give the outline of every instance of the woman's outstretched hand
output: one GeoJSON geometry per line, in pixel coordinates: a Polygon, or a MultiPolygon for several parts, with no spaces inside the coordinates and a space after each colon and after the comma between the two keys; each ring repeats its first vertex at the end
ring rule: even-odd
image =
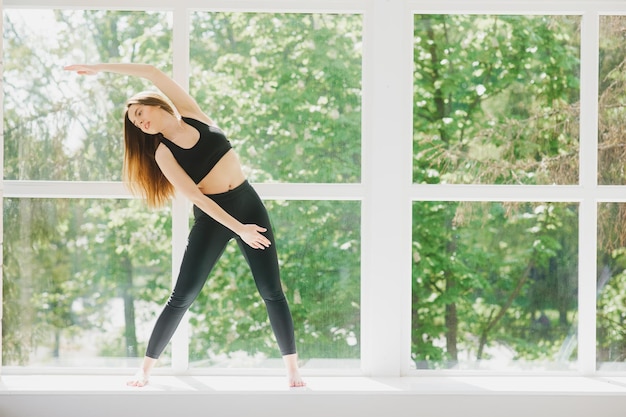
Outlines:
{"type": "Polygon", "coordinates": [[[271,244],[270,240],[260,233],[267,231],[267,229],[263,227],[253,224],[245,224],[239,234],[240,238],[247,244],[251,247],[255,249],[264,249],[270,246],[271,244]]]}
{"type": "Polygon", "coordinates": [[[80,64],[75,64],[73,65],[69,65],[64,67],[65,70],[69,71],[73,71],[80,75],[94,75],[98,73],[99,72],[95,67],[94,65],[80,64]]]}

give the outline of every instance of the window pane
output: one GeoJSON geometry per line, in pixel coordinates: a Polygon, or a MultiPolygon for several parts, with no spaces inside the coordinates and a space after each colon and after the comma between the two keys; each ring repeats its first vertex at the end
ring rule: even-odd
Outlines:
{"type": "MultiPolygon", "coordinates": [[[[293,316],[299,357],[307,368],[359,367],[360,352],[360,202],[348,201],[267,201],[267,206],[274,224],[283,285],[293,316]]],[[[193,367],[262,367],[283,366],[262,300],[258,294],[247,265],[235,244],[230,244],[191,310],[190,360],[193,367]]]]}
{"type": "Polygon", "coordinates": [[[477,369],[482,370],[573,369],[576,363],[578,222],[578,208],[576,204],[534,203],[415,202],[413,206],[414,223],[413,240],[413,297],[412,356],[417,368],[477,369]]]}
{"type": "Polygon", "coordinates": [[[626,45],[624,45],[624,26],[626,22],[626,16],[600,16],[599,91],[599,119],[598,180],[599,184],[612,185],[626,185],[626,177],[624,167],[624,161],[626,157],[626,140],[623,133],[626,128],[626,99],[623,93],[626,86],[626,80],[623,69],[624,56],[626,55],[626,45]]]}
{"type": "Polygon", "coordinates": [[[4,178],[12,180],[119,180],[121,176],[122,156],[122,120],[123,104],[129,96],[148,87],[148,83],[139,79],[110,74],[101,74],[96,77],[81,77],[62,69],[65,64],[89,62],[141,62],[157,64],[167,72],[170,66],[163,67],[163,63],[171,63],[171,13],[143,12],[59,10],[30,10],[4,9],[4,178]]]}
{"type": "Polygon", "coordinates": [[[580,38],[580,16],[415,15],[414,40],[414,160],[413,179],[415,183],[530,184],[578,184],[578,122],[580,38]]]}
{"type": "Polygon", "coordinates": [[[191,48],[191,80],[190,89],[205,110],[228,134],[238,151],[252,181],[259,182],[306,182],[339,183],[360,181],[361,117],[361,65],[362,19],[360,15],[237,13],[217,13],[197,12],[192,15],[191,48]]]}
{"type": "Polygon", "coordinates": [[[598,209],[598,268],[597,287],[598,291],[597,308],[597,362],[599,370],[610,371],[623,371],[626,367],[624,363],[626,356],[626,336],[624,324],[626,319],[626,203],[600,203],[598,209]]]}
{"type": "Polygon", "coordinates": [[[90,200],[4,199],[3,337],[2,364],[7,365],[41,367],[136,366],[138,357],[142,357],[153,322],[167,298],[171,284],[171,220],[169,210],[158,211],[148,210],[137,200],[90,200]]]}

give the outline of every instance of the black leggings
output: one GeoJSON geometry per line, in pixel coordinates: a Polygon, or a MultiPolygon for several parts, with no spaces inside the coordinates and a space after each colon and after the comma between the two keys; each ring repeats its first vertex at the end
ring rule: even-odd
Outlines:
{"type": "Polygon", "coordinates": [[[177,282],[171,295],[156,323],[147,347],[146,356],[157,359],[173,335],[183,316],[204,286],[210,272],[224,251],[227,244],[231,239],[235,238],[252,272],[258,290],[265,303],[271,325],[282,355],[294,354],[296,352],[292,317],[281,285],[275,241],[268,214],[262,201],[250,184],[246,181],[231,191],[207,196],[212,199],[231,215],[244,224],[256,224],[268,229],[264,234],[271,242],[271,246],[262,250],[251,248],[229,229],[217,222],[197,207],[193,206],[195,221],[189,235],[187,247],[182,262],[177,282]]]}

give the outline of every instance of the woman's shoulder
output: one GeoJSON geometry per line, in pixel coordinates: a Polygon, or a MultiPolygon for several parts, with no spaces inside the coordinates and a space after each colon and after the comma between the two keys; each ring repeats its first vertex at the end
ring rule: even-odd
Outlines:
{"type": "Polygon", "coordinates": [[[214,124],[212,120],[200,120],[192,117],[186,116],[181,116],[182,120],[187,124],[193,127],[197,130],[202,134],[217,134],[225,136],[225,134],[220,127],[214,124]]]}
{"type": "Polygon", "coordinates": [[[204,114],[195,114],[187,113],[185,114],[181,114],[181,118],[188,123],[194,123],[196,124],[200,123],[208,126],[212,126],[217,127],[217,126],[213,120],[206,115],[204,114]]]}

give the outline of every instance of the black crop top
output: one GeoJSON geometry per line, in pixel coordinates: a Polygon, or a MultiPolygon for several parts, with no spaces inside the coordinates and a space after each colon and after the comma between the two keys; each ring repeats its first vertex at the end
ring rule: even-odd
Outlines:
{"type": "Polygon", "coordinates": [[[163,136],[160,141],[169,148],[177,162],[192,179],[197,184],[210,172],[217,163],[232,147],[225,135],[220,129],[214,126],[210,126],[200,121],[191,118],[181,117],[184,122],[197,129],[200,135],[196,144],[190,148],[182,148],[163,136]]]}

